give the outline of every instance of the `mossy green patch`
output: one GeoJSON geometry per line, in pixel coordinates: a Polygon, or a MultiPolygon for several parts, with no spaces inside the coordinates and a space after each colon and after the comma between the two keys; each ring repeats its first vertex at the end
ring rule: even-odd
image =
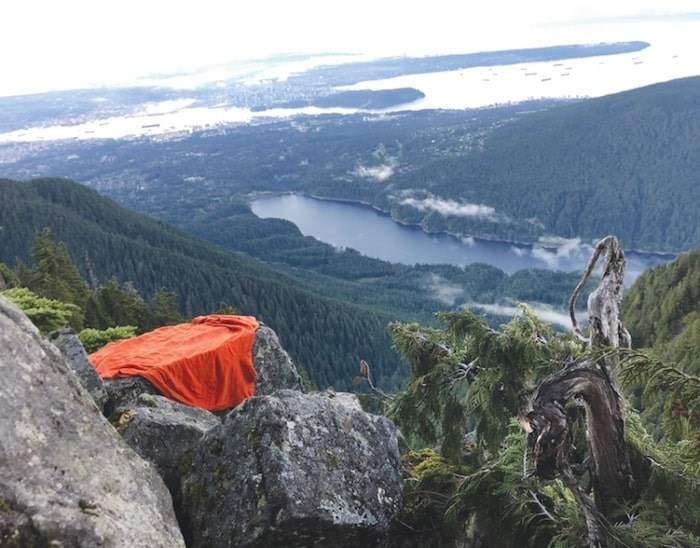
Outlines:
{"type": "Polygon", "coordinates": [[[156,399],[153,395],[144,393],[139,396],[139,401],[148,407],[154,408],[158,407],[158,403],[156,399]]]}
{"type": "Polygon", "coordinates": [[[410,477],[417,480],[421,480],[430,475],[437,475],[452,476],[456,473],[465,474],[467,470],[465,465],[456,465],[444,457],[434,450],[425,448],[419,450],[411,451],[403,458],[408,467],[408,472],[410,477]]]}

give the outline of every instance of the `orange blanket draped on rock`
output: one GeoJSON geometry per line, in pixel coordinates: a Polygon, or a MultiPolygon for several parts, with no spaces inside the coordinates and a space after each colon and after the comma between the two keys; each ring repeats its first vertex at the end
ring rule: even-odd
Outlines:
{"type": "Polygon", "coordinates": [[[258,323],[253,316],[210,315],[193,318],[192,323],[163,327],[134,338],[110,343],[89,356],[89,360],[103,379],[114,379],[119,377],[140,376],[151,382],[163,395],[179,402],[213,411],[234,407],[254,393],[256,372],[253,366],[252,348],[258,323]]]}

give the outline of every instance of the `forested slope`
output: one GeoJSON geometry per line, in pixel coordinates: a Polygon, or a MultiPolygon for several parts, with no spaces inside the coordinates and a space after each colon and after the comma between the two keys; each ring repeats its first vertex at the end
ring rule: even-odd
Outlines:
{"type": "MultiPolygon", "coordinates": [[[[700,244],[700,222],[697,214],[700,192],[700,76],[655,85],[533,113],[504,124],[487,135],[482,145],[450,157],[442,157],[399,176],[394,182],[403,188],[426,191],[444,200],[449,199],[493,206],[501,219],[461,216],[444,217],[428,207],[421,215],[422,223],[429,228],[516,238],[535,238],[543,232],[564,237],[596,238],[608,233],[616,233],[625,247],[652,250],[688,250],[700,244]]],[[[405,205],[394,205],[396,215],[407,217],[412,211],[405,205]]],[[[418,201],[426,196],[417,193],[418,201]]]]}
{"type": "Polygon", "coordinates": [[[390,319],[363,308],[316,295],[296,282],[241,254],[234,254],[141,215],[125,210],[92,190],[72,182],[54,179],[41,179],[26,184],[0,179],[0,261],[12,266],[17,258],[27,262],[29,246],[36,231],[48,226],[57,241],[63,241],[85,279],[103,281],[114,276],[122,283],[130,281],[146,299],[163,287],[177,294],[181,310],[188,316],[214,312],[223,301],[242,314],[254,315],[277,331],[284,346],[298,363],[307,369],[311,378],[320,388],[332,385],[339,389],[348,388],[360,358],[372,361],[379,382],[395,387],[404,376],[400,361],[391,350],[386,325],[390,319]]]}
{"type": "Polygon", "coordinates": [[[288,119],[205,129],[164,139],[126,139],[64,140],[35,145],[3,144],[3,176],[22,179],[58,173],[99,190],[124,205],[212,239],[206,232],[213,221],[225,219],[232,205],[245,203],[261,192],[296,192],[371,204],[403,222],[419,224],[429,230],[505,240],[534,241],[543,236],[580,237],[589,242],[611,233],[617,234],[624,248],[674,252],[691,249],[700,244],[700,222],[695,211],[700,198],[700,76],[667,82],[594,99],[531,102],[484,109],[345,115],[298,116],[288,119]]]}
{"type": "Polygon", "coordinates": [[[700,248],[680,255],[674,262],[648,270],[639,277],[625,295],[622,309],[624,320],[630,331],[635,346],[653,348],[661,358],[680,367],[684,372],[694,375],[700,375],[700,248]]]}
{"type": "MultiPolygon", "coordinates": [[[[571,285],[575,283],[578,274],[546,271],[522,271],[509,276],[495,267],[476,263],[463,268],[446,265],[394,265],[362,256],[351,250],[341,255],[330,246],[302,236],[296,227],[283,221],[266,223],[251,214],[246,206],[231,206],[219,220],[211,219],[209,230],[216,234],[216,243],[237,247],[280,267],[276,270],[244,253],[235,253],[199,239],[163,223],[125,209],[83,185],[60,179],[39,179],[27,183],[0,179],[0,262],[11,265],[29,260],[29,248],[36,232],[48,226],[56,242],[64,242],[71,257],[85,279],[95,286],[114,277],[119,284],[131,282],[146,301],[164,288],[177,294],[180,312],[186,317],[217,311],[222,303],[232,306],[238,313],[254,315],[274,328],[297,363],[305,367],[319,387],[347,388],[360,358],[371,362],[376,382],[387,390],[398,389],[406,374],[401,362],[392,349],[386,326],[391,321],[419,321],[432,324],[435,311],[459,307],[466,303],[539,302],[563,309],[571,285]]],[[[497,325],[503,318],[493,317],[497,325]]]]}

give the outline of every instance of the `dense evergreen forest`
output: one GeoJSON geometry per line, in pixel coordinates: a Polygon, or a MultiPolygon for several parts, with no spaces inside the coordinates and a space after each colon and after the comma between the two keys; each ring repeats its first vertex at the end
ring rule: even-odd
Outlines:
{"type": "Polygon", "coordinates": [[[355,365],[364,357],[376,364],[377,374],[390,386],[397,386],[406,374],[403,366],[391,350],[386,324],[391,319],[361,307],[316,295],[309,289],[241,254],[236,255],[143,216],[127,211],[93,191],[75,183],[58,180],[43,180],[25,184],[2,180],[0,184],[0,260],[8,267],[29,262],[31,245],[36,233],[48,226],[55,241],[62,242],[85,280],[97,287],[115,278],[119,287],[130,286],[147,302],[163,289],[175,295],[181,312],[186,317],[215,312],[223,306],[242,314],[253,315],[273,328],[298,364],[307,369],[312,380],[320,387],[335,386],[339,389],[348,387],[355,365]]]}
{"type": "Polygon", "coordinates": [[[674,262],[648,270],[642,274],[628,291],[623,302],[623,310],[625,321],[636,345],[642,347],[652,347],[664,361],[677,364],[683,371],[696,376],[700,375],[700,248],[680,255],[674,262]]]}
{"type": "MultiPolygon", "coordinates": [[[[494,206],[497,213],[515,221],[511,224],[514,237],[519,225],[534,237],[539,229],[532,223],[528,229],[526,219],[536,219],[548,233],[566,237],[581,236],[592,239],[603,233],[616,233],[625,247],[653,250],[686,250],[698,245],[700,238],[697,205],[700,201],[700,137],[700,76],[650,86],[531,114],[496,129],[485,137],[482,147],[448,158],[439,158],[408,174],[399,175],[393,183],[405,189],[415,189],[419,198],[428,194],[494,206]]],[[[494,236],[504,233],[509,223],[494,224],[494,219],[475,219],[423,215],[421,221],[427,228],[476,233],[489,229],[494,236]]]]}
{"type": "MultiPolygon", "coordinates": [[[[61,179],[43,179],[24,183],[0,179],[0,260],[11,269],[31,261],[31,241],[45,228],[50,228],[53,240],[63,243],[83,279],[94,289],[113,279],[119,288],[130,287],[147,303],[163,292],[174,294],[178,312],[185,318],[217,311],[224,305],[242,313],[256,316],[276,330],[284,346],[318,386],[348,389],[360,358],[372,363],[376,381],[386,389],[397,389],[406,378],[406,366],[392,350],[386,326],[392,320],[434,323],[433,312],[472,301],[489,303],[504,300],[538,300],[562,308],[576,275],[543,271],[523,271],[510,276],[488,265],[473,265],[463,269],[444,265],[411,267],[388,264],[353,253],[339,254],[331,247],[301,236],[290,223],[264,224],[280,228],[277,232],[258,227],[255,222],[239,223],[240,230],[221,230],[221,234],[235,238],[246,251],[255,248],[268,261],[294,261],[294,278],[243,253],[233,253],[137,213],[130,212],[82,185],[61,179]],[[445,301],[438,290],[445,285],[456,289],[459,297],[445,301]],[[320,264],[323,268],[307,269],[320,264]]],[[[257,219],[243,206],[235,206],[226,218],[238,210],[251,219],[257,219]]],[[[46,286],[37,293],[56,299],[46,286]]],[[[106,323],[95,320],[88,327],[106,327],[106,323]]],[[[153,325],[153,321],[139,321],[139,325],[153,325]]],[[[84,298],[74,304],[85,307],[84,298]]]]}

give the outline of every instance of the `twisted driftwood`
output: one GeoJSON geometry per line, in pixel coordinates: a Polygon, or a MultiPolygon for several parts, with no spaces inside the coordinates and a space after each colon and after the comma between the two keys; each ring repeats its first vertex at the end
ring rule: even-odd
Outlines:
{"type": "MultiPolygon", "coordinates": [[[[572,364],[544,380],[538,388],[527,411],[521,418],[521,422],[528,435],[528,444],[535,461],[535,473],[544,480],[559,477],[572,492],[586,519],[589,547],[603,547],[607,545],[606,518],[615,505],[632,497],[632,477],[624,431],[624,404],[618,389],[618,361],[614,352],[602,352],[599,358],[572,364]],[[574,462],[572,420],[566,409],[567,403],[582,402],[585,409],[588,456],[584,463],[574,462]],[[590,474],[593,499],[580,484],[578,478],[586,470],[590,474]]],[[[569,304],[574,331],[580,338],[584,337],[577,323],[574,310],[576,300],[589,277],[601,252],[606,250],[601,281],[588,298],[589,335],[586,339],[591,349],[630,347],[630,337],[619,318],[619,307],[622,296],[625,257],[615,236],[607,236],[597,245],[581,280],[574,291],[569,304]]]]}

